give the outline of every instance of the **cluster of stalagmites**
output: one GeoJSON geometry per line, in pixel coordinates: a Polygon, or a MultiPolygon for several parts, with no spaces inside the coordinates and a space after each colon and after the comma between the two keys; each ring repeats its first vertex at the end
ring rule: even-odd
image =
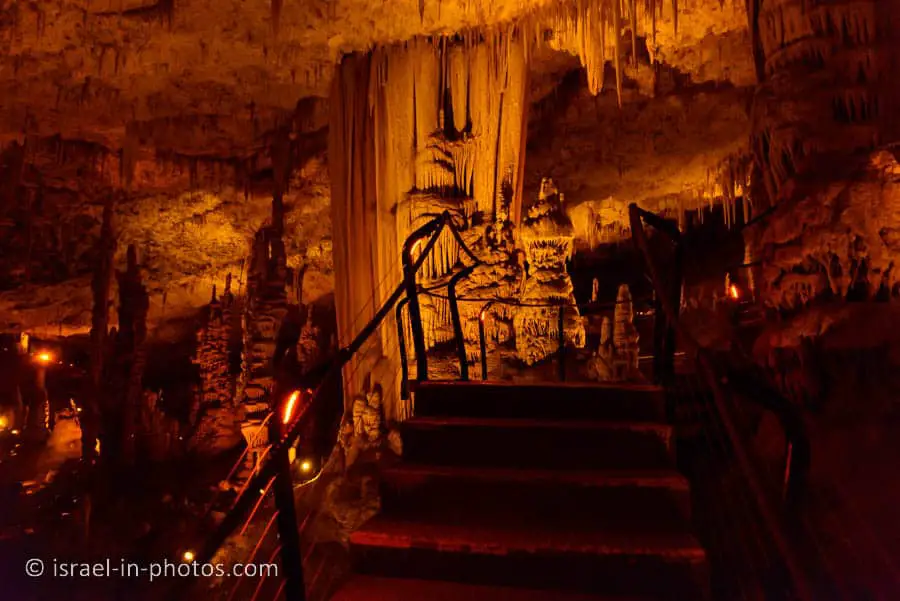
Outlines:
{"type": "MultiPolygon", "coordinates": [[[[574,299],[572,282],[566,270],[566,261],[572,252],[573,231],[563,209],[563,199],[550,180],[546,180],[538,199],[521,226],[517,228],[510,219],[510,190],[507,186],[499,192],[493,215],[476,210],[469,226],[461,235],[466,245],[480,260],[470,274],[460,281],[456,290],[468,361],[477,361],[480,357],[481,329],[485,332],[486,351],[492,363],[501,359],[496,347],[512,343],[516,357],[527,365],[532,365],[555,353],[559,347],[559,311],[564,311],[564,339],[569,344],[582,348],[585,340],[584,326],[574,299]]],[[[438,253],[440,270],[437,277],[428,277],[436,272],[430,270],[420,279],[425,288],[439,288],[439,295],[423,295],[422,316],[427,348],[454,338],[447,290],[439,285],[448,282],[451,275],[472,264],[471,258],[462,253],[449,233],[445,244],[452,247],[450,254],[438,253]]]]}
{"type": "Polygon", "coordinates": [[[343,465],[345,470],[353,465],[362,454],[371,451],[375,453],[374,457],[377,458],[378,453],[386,444],[391,451],[398,455],[403,451],[398,431],[392,430],[388,433],[385,421],[381,384],[374,384],[365,395],[357,394],[354,398],[349,411],[345,414],[340,427],[338,445],[342,455],[343,465]]]}
{"type": "Polygon", "coordinates": [[[215,286],[204,327],[197,334],[197,345],[194,361],[200,373],[201,387],[192,409],[190,422],[195,430],[189,441],[192,451],[202,455],[213,455],[234,447],[241,442],[240,415],[235,403],[235,379],[231,373],[229,361],[229,350],[234,325],[233,320],[234,297],[231,291],[231,274],[226,277],[225,289],[220,299],[216,297],[215,286]]]}
{"type": "MultiPolygon", "coordinates": [[[[140,457],[155,460],[169,459],[183,452],[183,430],[179,421],[166,415],[158,405],[159,394],[143,389],[143,379],[147,358],[147,334],[146,321],[149,308],[149,297],[142,280],[134,245],[128,247],[126,269],[115,273],[119,291],[118,327],[110,329],[102,339],[105,346],[99,366],[102,385],[96,389],[98,405],[87,404],[85,411],[88,425],[83,434],[83,446],[91,446],[95,430],[100,443],[101,456],[106,462],[129,466],[135,464],[140,457]]],[[[111,268],[113,245],[108,245],[107,263],[111,268]]],[[[92,456],[92,448],[86,456],[92,456]]]]}
{"type": "Polygon", "coordinates": [[[634,325],[632,299],[628,286],[623,284],[618,291],[613,323],[605,316],[602,321],[599,346],[589,361],[588,368],[592,378],[602,381],[629,381],[642,379],[638,368],[639,354],[639,335],[634,325]]]}
{"type": "Polygon", "coordinates": [[[566,262],[573,252],[574,230],[563,209],[564,199],[551,180],[545,179],[542,183],[537,204],[531,206],[520,230],[520,235],[525,249],[528,271],[521,297],[521,306],[516,309],[513,323],[516,337],[516,350],[519,358],[529,365],[548,357],[558,348],[559,312],[563,312],[564,336],[567,342],[579,348],[584,346],[585,338],[584,325],[576,305],[573,286],[566,269],[566,262]]]}

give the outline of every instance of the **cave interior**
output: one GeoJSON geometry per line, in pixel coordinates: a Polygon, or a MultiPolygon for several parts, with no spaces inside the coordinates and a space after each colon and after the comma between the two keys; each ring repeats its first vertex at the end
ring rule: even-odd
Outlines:
{"type": "Polygon", "coordinates": [[[900,0],[84,0],[0,1],[0,575],[16,601],[144,599],[335,601],[668,599],[678,601],[900,599],[900,486],[900,378],[900,122],[900,0]],[[124,577],[126,563],[163,570],[158,577],[124,577]],[[236,575],[236,564],[263,570],[236,575]]]}

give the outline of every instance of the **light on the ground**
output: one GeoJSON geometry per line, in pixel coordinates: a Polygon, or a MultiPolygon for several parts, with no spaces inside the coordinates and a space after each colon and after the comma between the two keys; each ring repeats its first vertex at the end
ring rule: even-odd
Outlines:
{"type": "Polygon", "coordinates": [[[189,550],[188,550],[183,553],[183,558],[184,562],[189,563],[193,562],[195,558],[195,555],[193,551],[189,550]]]}
{"type": "Polygon", "coordinates": [[[286,425],[290,423],[293,417],[294,411],[297,405],[301,392],[298,390],[294,390],[291,394],[286,402],[282,418],[282,422],[286,425]]]}

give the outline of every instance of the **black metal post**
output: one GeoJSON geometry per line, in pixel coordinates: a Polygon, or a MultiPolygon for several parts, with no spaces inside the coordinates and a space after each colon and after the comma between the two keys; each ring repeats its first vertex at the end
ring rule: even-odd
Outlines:
{"type": "Polygon", "coordinates": [[[427,355],[424,338],[424,332],[421,320],[421,312],[418,297],[418,289],[416,279],[416,271],[411,257],[412,249],[409,239],[404,247],[403,258],[404,278],[409,309],[409,314],[417,365],[416,381],[428,380],[427,355]]]}
{"type": "Polygon", "coordinates": [[[281,439],[283,427],[280,410],[270,420],[270,434],[273,443],[272,449],[273,456],[272,460],[275,464],[275,478],[273,486],[274,498],[277,511],[277,527],[281,544],[280,557],[282,573],[285,583],[285,601],[306,601],[306,594],[300,544],[299,524],[297,520],[289,455],[289,445],[278,445],[274,443],[281,439]]]}
{"type": "Polygon", "coordinates": [[[402,310],[407,303],[407,299],[403,299],[397,304],[396,311],[396,317],[398,337],[398,345],[401,367],[401,384],[400,395],[401,399],[405,400],[409,399],[409,372],[406,345],[403,323],[402,310]]]}
{"type": "Polygon", "coordinates": [[[662,384],[665,379],[666,362],[665,357],[668,351],[666,347],[666,340],[669,329],[667,319],[659,293],[654,289],[653,299],[654,313],[654,328],[653,333],[654,337],[653,352],[653,377],[656,384],[662,384]]]}
{"type": "Polygon", "coordinates": [[[448,299],[450,306],[451,316],[454,333],[456,339],[458,359],[460,364],[460,379],[463,381],[469,381],[468,364],[467,357],[460,316],[456,291],[456,286],[461,279],[470,275],[476,266],[473,264],[454,275],[450,280],[448,284],[448,299]]]}
{"type": "Polygon", "coordinates": [[[559,377],[561,381],[566,381],[565,353],[565,343],[564,316],[565,306],[560,304],[558,314],[558,367],[559,377]]]}
{"type": "Polygon", "coordinates": [[[683,261],[684,253],[682,239],[675,239],[674,263],[671,284],[671,305],[674,309],[675,313],[673,320],[667,320],[665,344],[666,353],[665,358],[665,369],[664,373],[667,382],[671,382],[675,374],[676,331],[674,320],[680,319],[681,302],[683,281],[683,261]]]}

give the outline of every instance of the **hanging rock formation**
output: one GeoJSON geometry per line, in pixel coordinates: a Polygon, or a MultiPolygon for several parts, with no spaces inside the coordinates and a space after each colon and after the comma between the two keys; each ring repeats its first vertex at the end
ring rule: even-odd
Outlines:
{"type": "Polygon", "coordinates": [[[750,24],[758,30],[756,51],[764,80],[755,98],[753,148],[760,178],[759,195],[778,207],[775,214],[747,233],[748,251],[762,263],[753,276],[762,300],[775,307],[791,310],[824,296],[861,299],[896,293],[898,246],[894,233],[900,226],[896,210],[898,174],[895,145],[900,139],[900,123],[896,109],[900,100],[900,45],[897,32],[900,24],[900,7],[897,2],[869,0],[840,4],[822,3],[811,7],[799,0],[761,0],[750,24]]]}

